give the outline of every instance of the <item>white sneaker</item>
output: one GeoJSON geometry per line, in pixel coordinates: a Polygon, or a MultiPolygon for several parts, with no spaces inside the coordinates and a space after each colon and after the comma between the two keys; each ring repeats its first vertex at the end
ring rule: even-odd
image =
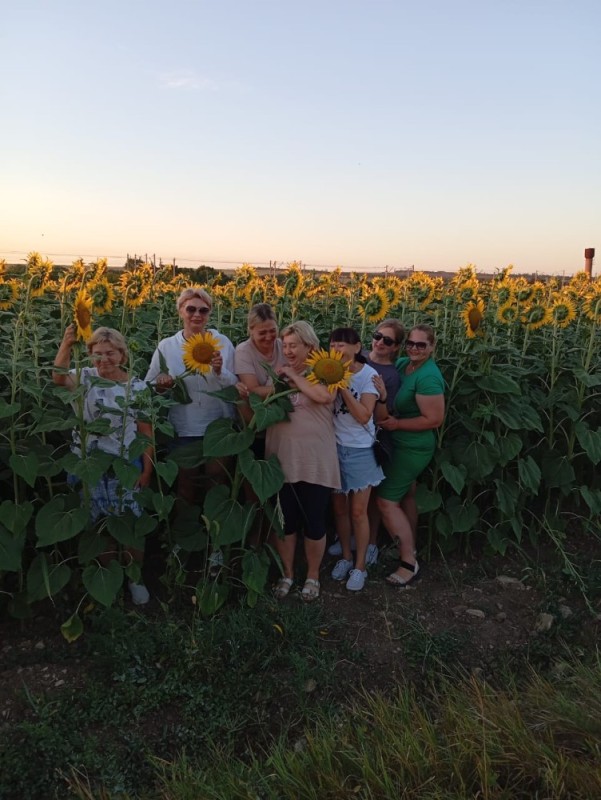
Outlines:
{"type": "Polygon", "coordinates": [[[131,581],[129,581],[128,586],[132,598],[132,602],[136,605],[144,605],[149,602],[150,596],[146,587],[142,584],[137,584],[131,581]]]}
{"type": "MultiPolygon", "coordinates": [[[[337,540],[328,548],[328,554],[334,556],[342,556],[342,546],[339,539],[335,539],[337,540]]],[[[356,544],[355,537],[351,535],[350,547],[353,552],[356,550],[356,544]]]]}
{"type": "Polygon", "coordinates": [[[352,570],[354,562],[352,560],[340,559],[335,565],[331,573],[331,578],[337,581],[342,581],[346,579],[350,571],[352,570]]]}
{"type": "Polygon", "coordinates": [[[366,579],[368,575],[367,571],[363,571],[358,569],[351,569],[346,585],[346,589],[350,591],[361,591],[364,587],[366,579]]]}
{"type": "Polygon", "coordinates": [[[379,554],[379,550],[376,544],[369,544],[366,553],[366,558],[365,560],[366,566],[372,566],[376,564],[378,560],[379,554]]]}

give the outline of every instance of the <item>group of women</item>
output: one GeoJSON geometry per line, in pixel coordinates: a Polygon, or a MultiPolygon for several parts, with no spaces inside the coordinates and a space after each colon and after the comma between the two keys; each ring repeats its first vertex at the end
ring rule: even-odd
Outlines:
{"type": "MultiPolygon", "coordinates": [[[[184,290],[176,302],[183,329],[158,344],[143,383],[163,392],[173,387],[177,376],[183,376],[190,402],[171,405],[168,416],[176,432],[172,447],[184,447],[201,439],[211,421],[232,415],[234,407],[208,393],[234,384],[244,402],[239,412],[248,419],[252,413],[248,401],[252,393],[263,399],[275,390],[269,371],[290,385],[293,410],[288,419],[268,427],[264,440],[255,442],[258,457],[277,455],[286,481],[278,496],[283,516],[284,537],[274,537],[283,572],[275,587],[275,597],[285,599],[294,584],[297,538],[302,531],[306,573],[300,595],[306,601],[316,600],[320,592],[320,569],[324,557],[329,514],[333,510],[337,540],[329,551],[340,556],[332,571],[332,579],[345,582],[347,590],[360,591],[366,583],[367,566],[377,561],[377,538],[380,521],[399,546],[400,564],[387,579],[393,586],[406,586],[418,576],[415,546],[417,511],[414,498],[416,478],[431,460],[435,446],[435,432],[444,417],[444,382],[433,358],[434,332],[428,325],[413,326],[405,340],[403,327],[396,319],[384,320],[373,333],[371,350],[364,352],[358,332],[351,328],[338,328],[330,334],[330,348],[338,353],[350,372],[350,379],[333,392],[312,377],[306,361],[321,345],[310,323],[298,320],[279,331],[273,309],[265,303],[252,307],[248,317],[249,338],[235,348],[228,338],[208,326],[213,300],[204,289],[193,287],[184,290]],[[182,356],[185,342],[196,334],[209,332],[220,344],[205,375],[187,374],[182,356]],[[379,467],[372,449],[378,427],[392,440],[391,462],[379,467]],[[404,344],[406,357],[397,358],[404,344]]],[[[114,345],[118,332],[100,328],[88,343],[88,350],[95,362],[95,374],[113,380],[125,396],[141,384],[124,370],[126,352],[114,345]]],[[[81,372],[68,371],[75,332],[68,328],[55,361],[54,382],[73,388],[86,379],[81,372]]],[[[200,502],[198,469],[179,469],[177,496],[189,503],[200,502]]],[[[100,406],[91,393],[94,381],[86,391],[86,412],[91,419],[107,407],[105,398],[100,406]]],[[[139,485],[150,481],[152,452],[145,453],[139,485]]],[[[219,480],[219,462],[206,464],[208,476],[219,480]]],[[[135,602],[144,602],[149,598],[136,594],[136,584],[131,592],[135,602]]],[[[132,410],[127,416],[127,425],[139,425],[132,410]]],[[[128,458],[127,441],[122,438],[120,455],[128,458]]],[[[136,514],[134,496],[124,499],[136,514]]]]}

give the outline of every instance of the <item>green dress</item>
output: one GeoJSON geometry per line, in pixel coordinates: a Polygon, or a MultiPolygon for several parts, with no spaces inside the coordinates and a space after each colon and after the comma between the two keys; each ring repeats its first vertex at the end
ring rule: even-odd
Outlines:
{"type": "MultiPolygon", "coordinates": [[[[436,434],[434,430],[422,431],[393,431],[393,455],[390,463],[384,467],[385,479],[377,489],[377,494],[384,499],[398,502],[406,495],[414,481],[429,464],[434,454],[436,446],[436,434]]],[[[416,395],[435,395],[444,394],[444,379],[434,360],[429,359],[410,375],[404,373],[410,361],[406,356],[396,361],[396,367],[401,376],[401,386],[394,399],[394,414],[397,418],[404,419],[419,417],[421,413],[415,399],[416,395]]]]}

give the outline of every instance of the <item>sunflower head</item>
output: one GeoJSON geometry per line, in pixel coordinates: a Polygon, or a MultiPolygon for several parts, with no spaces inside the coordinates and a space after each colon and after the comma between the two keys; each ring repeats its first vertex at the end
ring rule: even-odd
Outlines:
{"type": "Polygon", "coordinates": [[[0,310],[7,310],[15,303],[18,297],[18,285],[15,279],[7,280],[0,279],[0,310]]]}
{"type": "Polygon", "coordinates": [[[484,305],[483,300],[479,299],[469,303],[462,314],[465,326],[466,334],[467,338],[473,338],[479,333],[481,333],[481,327],[484,316],[484,305]]]}
{"type": "Polygon", "coordinates": [[[522,322],[531,330],[535,330],[540,328],[551,322],[551,315],[550,310],[546,305],[539,303],[534,303],[526,308],[522,315],[522,322]]]}
{"type": "Polygon", "coordinates": [[[114,299],[114,292],[113,288],[106,277],[101,277],[90,282],[87,287],[93,303],[93,308],[94,312],[100,314],[111,312],[114,299]]]}
{"type": "Polygon", "coordinates": [[[518,317],[518,309],[516,305],[512,304],[512,302],[508,302],[497,309],[496,317],[498,322],[504,325],[510,325],[516,321],[518,317]]]}
{"type": "Polygon", "coordinates": [[[74,307],[74,321],[76,325],[78,338],[85,342],[92,336],[92,301],[88,294],[85,290],[80,290],[76,297],[74,307]]]}
{"type": "Polygon", "coordinates": [[[215,353],[221,349],[221,343],[210,332],[205,333],[198,333],[186,340],[182,349],[183,362],[188,370],[200,373],[206,373],[210,371],[211,367],[211,361],[215,353]]]}
{"type": "Polygon", "coordinates": [[[340,388],[347,388],[351,375],[349,367],[350,362],[344,362],[342,354],[332,348],[329,352],[322,349],[314,351],[305,362],[311,368],[311,372],[307,378],[311,383],[325,385],[329,392],[333,393],[340,388]]]}
{"type": "Polygon", "coordinates": [[[552,304],[550,309],[551,321],[554,326],[564,328],[568,326],[576,317],[576,308],[575,304],[567,294],[563,294],[558,292],[552,298],[552,304]]]}
{"type": "Polygon", "coordinates": [[[375,324],[386,317],[390,308],[390,304],[386,292],[381,288],[372,288],[367,285],[364,295],[366,299],[358,305],[359,312],[365,317],[368,323],[375,324]]]}

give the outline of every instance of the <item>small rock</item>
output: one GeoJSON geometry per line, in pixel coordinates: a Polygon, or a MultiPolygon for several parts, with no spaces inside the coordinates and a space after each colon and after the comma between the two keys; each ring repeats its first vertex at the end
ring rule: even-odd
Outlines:
{"type": "Polygon", "coordinates": [[[57,688],[65,684],[65,682],[62,678],[54,683],[54,687],[57,688]]]}
{"type": "Polygon", "coordinates": [[[464,612],[468,615],[476,618],[483,619],[486,617],[485,612],[480,609],[470,608],[469,608],[464,612]]]}
{"type": "Polygon", "coordinates": [[[304,687],[304,691],[308,693],[310,693],[314,691],[317,687],[317,683],[315,679],[311,678],[305,682],[304,687]]]}
{"type": "Polygon", "coordinates": [[[42,650],[45,649],[45,643],[41,640],[37,642],[34,647],[38,650],[42,650]]]}
{"type": "Polygon", "coordinates": [[[500,584],[505,588],[509,586],[513,586],[517,588],[523,588],[523,585],[520,580],[514,577],[505,575],[501,575],[496,577],[496,581],[500,584]]]}
{"type": "Polygon", "coordinates": [[[452,608],[452,613],[458,616],[464,614],[467,610],[468,607],[465,605],[457,605],[452,608]]]}
{"type": "Polygon", "coordinates": [[[559,605],[559,613],[562,618],[563,619],[567,619],[573,615],[573,613],[571,609],[566,605],[559,605]]]}
{"type": "Polygon", "coordinates": [[[499,622],[503,622],[507,619],[507,615],[506,612],[498,612],[500,613],[496,614],[495,619],[499,622]]]}
{"type": "Polygon", "coordinates": [[[535,632],[545,632],[549,630],[552,626],[556,618],[551,614],[545,613],[541,613],[538,617],[535,626],[535,632]]]}

